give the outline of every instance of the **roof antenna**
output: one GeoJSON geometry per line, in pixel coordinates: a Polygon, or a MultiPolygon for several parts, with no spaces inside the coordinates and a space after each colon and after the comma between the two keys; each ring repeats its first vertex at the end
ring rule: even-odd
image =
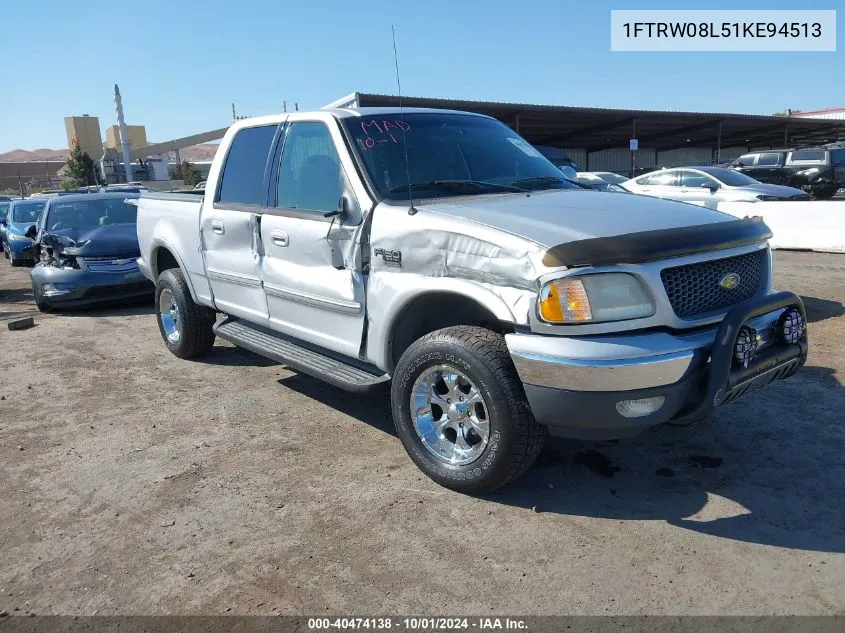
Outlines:
{"type": "Polygon", "coordinates": [[[395,30],[394,25],[391,25],[392,36],[394,57],[399,103],[400,113],[400,119],[402,122],[402,134],[404,155],[405,161],[409,200],[410,206],[408,212],[409,216],[417,213],[417,209],[414,206],[411,184],[406,135],[406,126],[404,116],[401,87],[399,71],[397,50],[396,45],[395,30]]]}

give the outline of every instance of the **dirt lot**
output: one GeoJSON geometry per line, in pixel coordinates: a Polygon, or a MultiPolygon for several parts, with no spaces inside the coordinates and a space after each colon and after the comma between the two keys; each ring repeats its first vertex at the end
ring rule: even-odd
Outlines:
{"type": "MultiPolygon", "coordinates": [[[[845,613],[845,309],[845,256],[777,252],[776,285],[804,295],[810,314],[811,355],[803,372],[720,411],[714,423],[689,429],[661,428],[619,443],[554,442],[518,484],[482,500],[451,493],[420,476],[393,433],[386,397],[351,395],[222,343],[202,362],[181,361],[165,351],[148,305],[38,317],[36,328],[11,333],[0,321],[0,609],[41,614],[267,614],[274,613],[559,614],[657,613],[806,614],[845,613]]],[[[11,269],[0,259],[0,309],[8,315],[33,311],[27,269],[11,269]]]]}

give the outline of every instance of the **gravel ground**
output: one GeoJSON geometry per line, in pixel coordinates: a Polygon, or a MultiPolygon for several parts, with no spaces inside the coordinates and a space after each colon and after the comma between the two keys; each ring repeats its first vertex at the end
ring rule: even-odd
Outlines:
{"type": "MultiPolygon", "coordinates": [[[[0,609],[13,614],[351,614],[845,614],[844,411],[845,407],[845,255],[776,252],[776,285],[804,295],[810,314],[811,354],[802,372],[719,411],[714,423],[692,428],[657,428],[629,441],[597,443],[555,441],[517,484],[484,499],[465,497],[436,486],[416,471],[394,434],[386,397],[350,395],[221,342],[202,361],[181,361],[165,351],[148,304],[36,317],[37,327],[22,331],[0,330],[0,609]]],[[[33,312],[27,269],[11,269],[0,259],[0,318],[33,312]]]]}

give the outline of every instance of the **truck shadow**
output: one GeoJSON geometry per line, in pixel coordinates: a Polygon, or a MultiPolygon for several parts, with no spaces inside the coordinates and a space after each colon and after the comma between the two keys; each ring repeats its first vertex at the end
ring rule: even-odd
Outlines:
{"type": "Polygon", "coordinates": [[[800,296],[804,303],[808,322],[812,323],[840,316],[845,315],[845,306],[841,303],[837,301],[806,296],[800,296]]]}
{"type": "Polygon", "coordinates": [[[779,382],[719,411],[713,422],[689,428],[660,427],[628,440],[592,443],[551,439],[532,470],[510,486],[486,497],[489,501],[535,509],[542,512],[621,520],[661,520],[680,528],[739,541],[797,549],[845,553],[845,518],[840,501],[845,491],[845,430],[840,420],[845,404],[845,390],[830,368],[806,367],[789,381],[779,382]]]}
{"type": "MultiPolygon", "coordinates": [[[[489,502],[532,509],[541,513],[636,521],[664,521],[679,528],[738,541],[804,550],[845,553],[845,518],[840,501],[845,495],[845,426],[840,423],[845,405],[845,389],[833,369],[810,365],[787,381],[779,381],[719,411],[714,421],[694,427],[658,427],[628,440],[588,442],[551,438],[533,468],[509,486],[485,497],[489,502]]],[[[277,383],[395,437],[387,388],[365,395],[346,392],[305,374],[296,373],[279,379],[277,383]]],[[[235,365],[260,365],[265,361],[257,355],[217,345],[206,362],[235,365]]]]}
{"type": "Polygon", "coordinates": [[[391,411],[389,387],[385,386],[379,387],[364,395],[345,391],[305,374],[296,373],[278,380],[279,384],[308,397],[318,401],[344,414],[359,420],[383,432],[395,437],[396,433],[391,411]]]}

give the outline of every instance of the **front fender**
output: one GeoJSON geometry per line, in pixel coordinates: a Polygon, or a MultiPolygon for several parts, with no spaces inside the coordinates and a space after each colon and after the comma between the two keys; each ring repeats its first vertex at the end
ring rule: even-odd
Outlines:
{"type": "Polygon", "coordinates": [[[370,277],[367,294],[368,333],[367,338],[367,359],[378,367],[385,369],[390,366],[388,341],[396,321],[411,302],[427,294],[440,293],[453,293],[473,301],[493,315],[500,322],[527,326],[529,310],[537,294],[530,290],[495,286],[458,278],[432,277],[409,273],[394,273],[379,271],[370,277]]]}

